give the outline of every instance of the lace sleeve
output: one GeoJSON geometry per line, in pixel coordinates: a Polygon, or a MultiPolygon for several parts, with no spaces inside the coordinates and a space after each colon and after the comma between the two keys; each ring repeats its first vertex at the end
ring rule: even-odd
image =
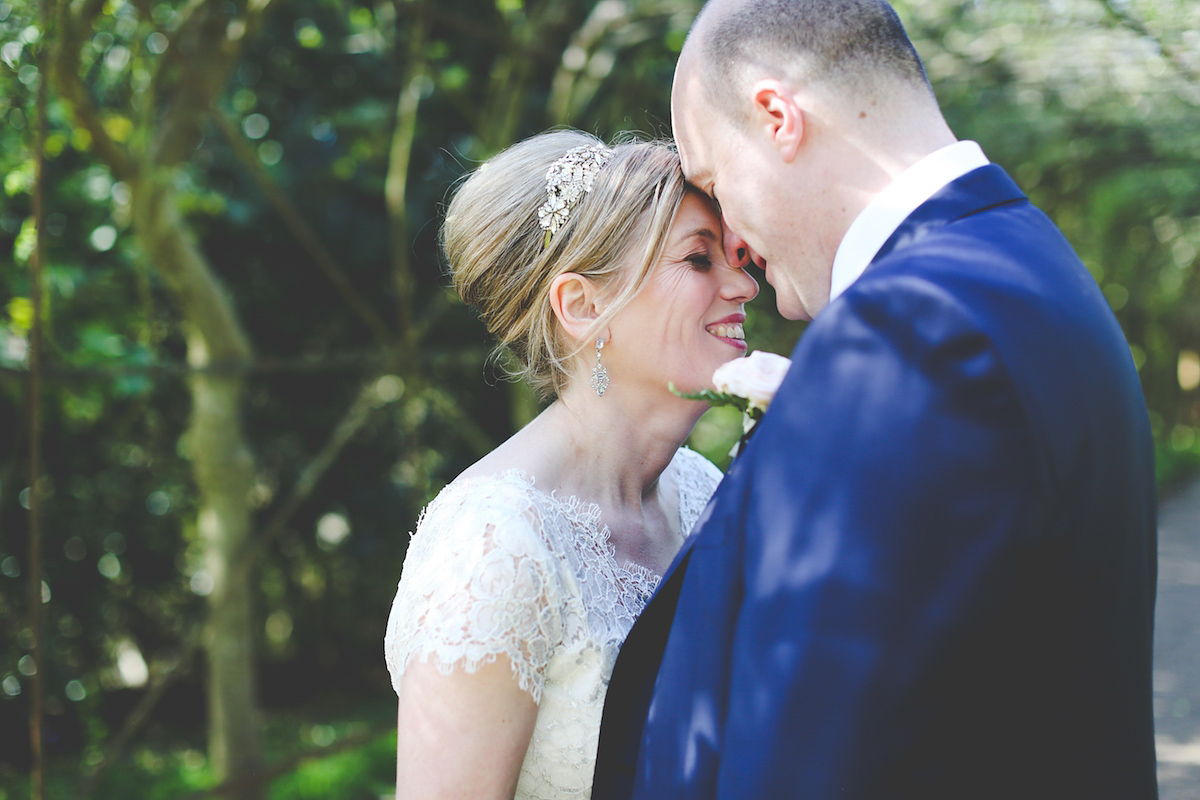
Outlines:
{"type": "Polygon", "coordinates": [[[720,470],[703,456],[687,448],[680,448],[675,457],[676,477],[679,489],[680,513],[681,525],[685,534],[689,532],[704,509],[723,476],[720,470]]]}
{"type": "Polygon", "coordinates": [[[427,507],[412,538],[387,626],[385,653],[394,688],[411,660],[432,661],[444,675],[459,667],[471,672],[503,655],[510,659],[519,686],[540,703],[546,666],[560,637],[563,593],[558,564],[541,537],[540,518],[528,491],[500,479],[475,480],[448,487],[427,507]]]}

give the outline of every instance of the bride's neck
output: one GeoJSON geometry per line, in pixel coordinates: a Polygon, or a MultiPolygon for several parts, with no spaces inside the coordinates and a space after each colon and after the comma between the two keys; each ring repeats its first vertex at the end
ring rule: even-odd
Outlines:
{"type": "Polygon", "coordinates": [[[656,492],[659,479],[703,412],[699,404],[668,396],[644,397],[616,386],[600,398],[587,386],[571,386],[535,421],[544,434],[546,478],[564,493],[588,499],[610,507],[636,507],[656,492]]]}

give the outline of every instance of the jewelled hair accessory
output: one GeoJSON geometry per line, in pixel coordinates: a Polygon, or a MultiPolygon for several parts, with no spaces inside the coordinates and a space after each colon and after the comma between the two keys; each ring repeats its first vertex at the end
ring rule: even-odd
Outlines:
{"type": "Polygon", "coordinates": [[[596,176],[600,169],[609,163],[616,154],[613,150],[601,145],[586,145],[573,148],[553,163],[546,174],[546,192],[548,199],[538,210],[539,226],[546,230],[543,247],[548,247],[552,236],[566,223],[571,210],[584,194],[591,191],[596,176]]]}

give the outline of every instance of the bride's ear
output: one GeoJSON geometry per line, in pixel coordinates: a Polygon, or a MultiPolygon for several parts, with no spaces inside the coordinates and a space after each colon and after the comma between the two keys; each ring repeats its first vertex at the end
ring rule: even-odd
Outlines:
{"type": "Polygon", "coordinates": [[[576,342],[585,335],[599,317],[603,310],[597,285],[586,277],[572,272],[565,272],[554,278],[551,284],[549,298],[554,314],[568,336],[576,342]]]}

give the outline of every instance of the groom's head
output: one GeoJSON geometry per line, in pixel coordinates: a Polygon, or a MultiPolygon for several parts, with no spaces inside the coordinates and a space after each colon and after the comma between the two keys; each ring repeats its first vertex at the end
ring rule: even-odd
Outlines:
{"type": "Polygon", "coordinates": [[[710,0],[696,20],[679,59],[672,94],[673,127],[687,178],[720,201],[726,224],[727,249],[733,261],[750,259],[765,269],[783,316],[795,319],[811,318],[827,303],[833,257],[845,231],[870,198],[908,166],[953,139],[942,118],[919,59],[892,7],[882,0],[710,0]]]}

